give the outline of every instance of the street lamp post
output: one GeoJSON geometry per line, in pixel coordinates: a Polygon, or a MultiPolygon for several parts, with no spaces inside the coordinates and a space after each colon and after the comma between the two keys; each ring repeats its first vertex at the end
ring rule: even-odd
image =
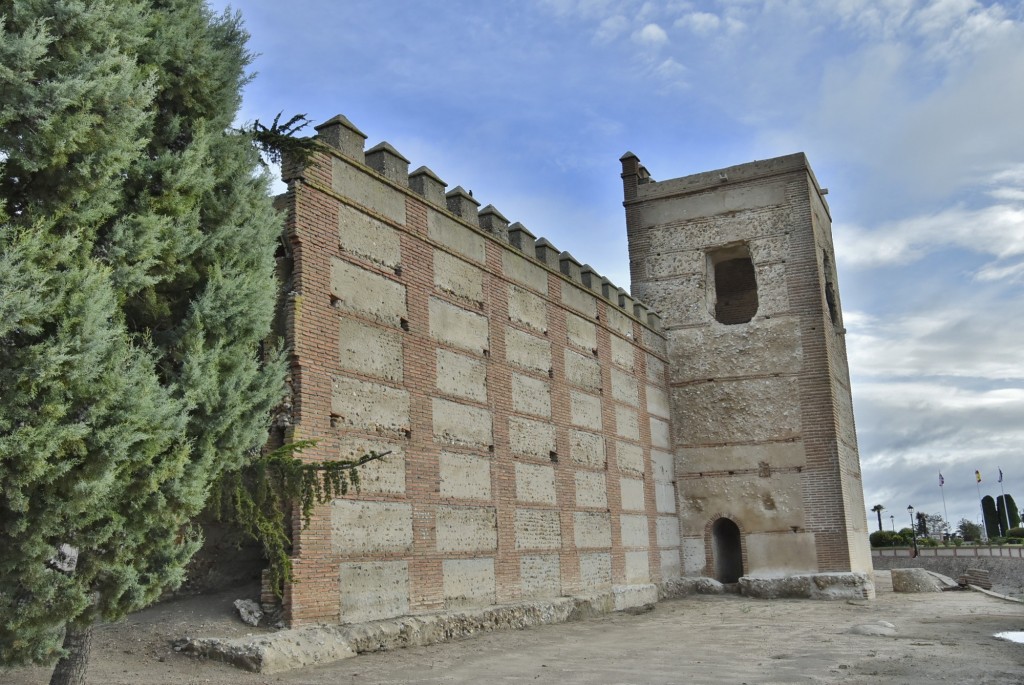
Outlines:
{"type": "Polygon", "coordinates": [[[913,541],[913,558],[917,557],[919,553],[918,548],[916,532],[916,527],[914,517],[914,509],[912,505],[908,505],[907,509],[910,517],[911,526],[913,541]]]}
{"type": "Polygon", "coordinates": [[[894,515],[890,515],[890,516],[892,531],[892,532],[896,533],[895,532],[894,515]]]}

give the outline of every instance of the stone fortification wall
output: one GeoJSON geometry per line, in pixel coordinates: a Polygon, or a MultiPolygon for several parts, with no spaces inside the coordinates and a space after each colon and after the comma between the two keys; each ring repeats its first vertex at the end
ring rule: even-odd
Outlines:
{"type": "Polygon", "coordinates": [[[313,461],[357,457],[371,450],[392,453],[364,470],[362,490],[318,508],[307,530],[295,521],[295,581],[286,590],[286,610],[293,625],[317,621],[354,622],[447,609],[608,590],[641,602],[655,598],[653,583],[680,575],[680,543],[669,420],[665,340],[656,315],[576,259],[477,201],[460,186],[452,190],[425,166],[408,173],[408,161],[386,142],[364,151],[365,135],[340,115],[316,128],[324,146],[304,168],[285,168],[291,281],[286,326],[293,356],[290,438],[318,440],[302,457],[313,461]]]}
{"type": "Polygon", "coordinates": [[[1019,597],[1024,593],[1024,549],[1017,547],[962,547],[921,548],[918,557],[912,558],[912,549],[906,548],[884,549],[872,549],[873,568],[877,570],[887,570],[903,568],[922,568],[949,576],[955,580],[966,574],[968,569],[983,569],[988,571],[995,590],[1002,592],[1009,592],[1019,597]]]}
{"type": "Polygon", "coordinates": [[[860,473],[828,209],[803,153],[656,183],[632,153],[622,158],[633,292],[661,314],[668,343],[668,365],[685,575],[732,576],[781,576],[804,573],[870,570],[860,473]]]}

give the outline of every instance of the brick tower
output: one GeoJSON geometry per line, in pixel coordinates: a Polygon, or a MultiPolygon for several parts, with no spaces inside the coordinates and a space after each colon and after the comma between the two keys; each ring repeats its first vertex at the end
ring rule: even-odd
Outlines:
{"type": "Polygon", "coordinates": [[[682,541],[682,575],[704,575],[735,583],[741,575],[765,578],[872,571],[840,302],[836,279],[829,206],[803,153],[657,182],[630,152],[621,158],[633,295],[661,314],[667,339],[672,428],[682,541]]]}

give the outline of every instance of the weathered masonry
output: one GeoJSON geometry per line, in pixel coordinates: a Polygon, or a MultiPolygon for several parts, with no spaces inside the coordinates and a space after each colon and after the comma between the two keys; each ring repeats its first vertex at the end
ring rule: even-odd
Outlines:
{"type": "MultiPolygon", "coordinates": [[[[704,175],[654,184],[633,155],[622,158],[634,290],[651,308],[490,206],[483,207],[461,187],[451,189],[425,166],[409,172],[409,162],[386,142],[365,150],[365,135],[341,115],[317,127],[323,147],[304,168],[286,169],[290,281],[285,324],[293,358],[290,438],[317,440],[304,459],[328,460],[390,450],[387,459],[366,466],[361,490],[317,509],[308,529],[295,528],[295,582],[285,590],[290,623],[359,621],[597,592],[609,593],[617,609],[655,601],[659,585],[686,575],[720,578],[796,576],[870,570],[857,458],[827,209],[802,155],[728,169],[728,181],[704,175]]],[[[829,592],[871,595],[864,576],[849,574],[829,592]]]]}

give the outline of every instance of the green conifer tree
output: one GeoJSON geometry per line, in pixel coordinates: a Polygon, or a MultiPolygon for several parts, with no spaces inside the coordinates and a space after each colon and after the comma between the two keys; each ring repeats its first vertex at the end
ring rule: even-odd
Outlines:
{"type": "Polygon", "coordinates": [[[0,388],[0,663],[50,663],[63,655],[52,682],[80,682],[94,621],[112,620],[143,606],[182,581],[184,567],[200,542],[188,523],[203,509],[213,480],[245,463],[265,441],[268,413],[282,395],[282,359],[260,359],[258,348],[269,332],[275,300],[274,253],[280,230],[250,138],[230,131],[250,57],[237,15],[212,16],[201,0],[0,0],[0,388]]]}

